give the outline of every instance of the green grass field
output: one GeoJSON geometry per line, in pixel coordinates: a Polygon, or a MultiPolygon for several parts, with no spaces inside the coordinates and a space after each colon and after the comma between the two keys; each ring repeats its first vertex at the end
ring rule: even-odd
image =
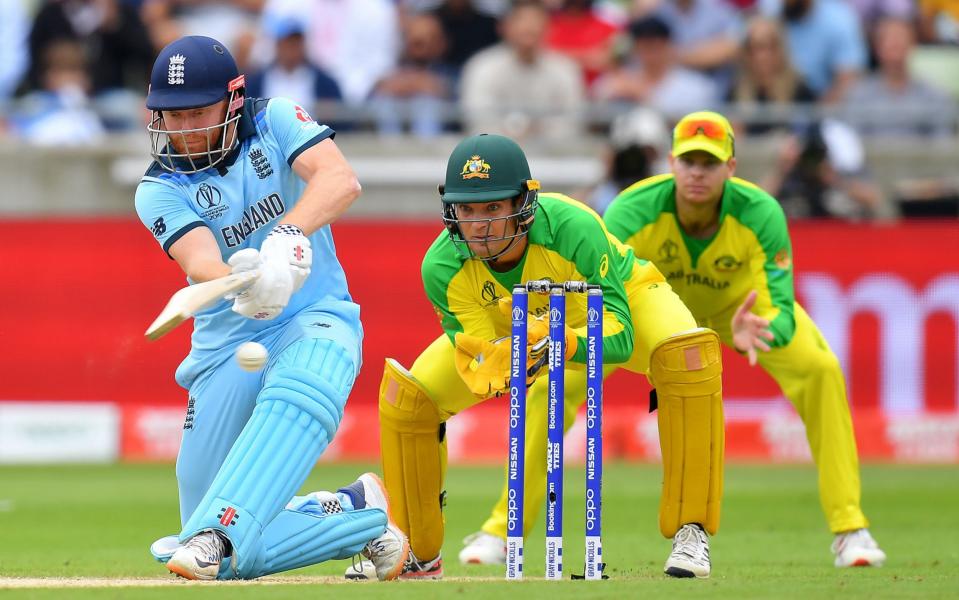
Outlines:
{"type": "MultiPolygon", "coordinates": [[[[831,540],[818,505],[815,470],[808,466],[728,466],[722,530],[712,541],[713,575],[710,580],[671,580],[660,573],[670,545],[658,533],[655,519],[659,490],[659,468],[649,465],[609,464],[604,481],[604,551],[611,580],[603,582],[543,582],[543,526],[540,522],[527,544],[525,582],[502,582],[502,567],[463,567],[455,561],[462,537],[476,530],[500,490],[499,468],[454,466],[448,475],[446,582],[346,583],[334,586],[326,576],[339,576],[350,561],[333,562],[254,583],[201,584],[176,581],[148,555],[148,546],[157,537],[176,532],[178,519],[173,465],[0,467],[0,598],[315,598],[318,586],[329,593],[347,592],[350,598],[383,597],[392,598],[503,597],[520,593],[524,598],[715,598],[959,598],[959,467],[914,467],[868,466],[863,468],[864,507],[873,522],[872,530],[890,558],[882,569],[836,570],[828,549],[831,540]],[[85,587],[71,578],[117,580],[144,579],[128,587],[85,587]],[[39,585],[59,587],[17,587],[12,578],[45,578],[39,585]]],[[[582,569],[582,469],[569,469],[566,475],[565,540],[566,572],[582,569]]],[[[312,474],[306,489],[335,489],[371,465],[322,464],[312,474]]]]}

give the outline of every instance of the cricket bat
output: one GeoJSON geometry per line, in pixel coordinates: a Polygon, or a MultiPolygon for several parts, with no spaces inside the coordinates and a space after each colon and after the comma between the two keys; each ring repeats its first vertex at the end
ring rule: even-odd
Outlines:
{"type": "Polygon", "coordinates": [[[241,290],[253,284],[259,276],[259,271],[253,270],[229,275],[201,283],[191,285],[181,289],[174,293],[158,316],[146,330],[145,335],[149,340],[156,340],[165,335],[181,323],[194,315],[199,311],[209,306],[227,294],[241,290]]]}

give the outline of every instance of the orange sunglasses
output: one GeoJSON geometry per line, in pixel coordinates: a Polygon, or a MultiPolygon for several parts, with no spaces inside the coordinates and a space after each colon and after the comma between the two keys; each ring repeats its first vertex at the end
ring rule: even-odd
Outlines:
{"type": "Polygon", "coordinates": [[[708,120],[692,120],[681,124],[681,128],[677,132],[679,138],[689,138],[701,133],[707,137],[719,141],[724,141],[728,138],[728,133],[723,125],[714,121],[708,120]]]}

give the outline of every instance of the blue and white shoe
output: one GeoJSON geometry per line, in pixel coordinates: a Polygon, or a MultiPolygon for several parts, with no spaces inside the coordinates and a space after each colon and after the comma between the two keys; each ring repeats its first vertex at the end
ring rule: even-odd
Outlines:
{"type": "Polygon", "coordinates": [[[166,565],[171,572],[181,577],[192,580],[216,580],[221,562],[226,554],[228,545],[226,538],[220,533],[213,531],[206,531],[198,534],[186,542],[183,546],[176,550],[166,565]]]}
{"type": "Polygon", "coordinates": [[[395,579],[402,573],[410,555],[410,545],[406,536],[395,523],[392,516],[385,486],[381,479],[374,473],[363,473],[352,487],[358,487],[357,484],[361,484],[363,498],[367,506],[381,509],[386,513],[388,521],[386,531],[379,537],[370,541],[362,551],[362,555],[368,559],[373,564],[377,578],[381,581],[386,581],[395,579]]]}

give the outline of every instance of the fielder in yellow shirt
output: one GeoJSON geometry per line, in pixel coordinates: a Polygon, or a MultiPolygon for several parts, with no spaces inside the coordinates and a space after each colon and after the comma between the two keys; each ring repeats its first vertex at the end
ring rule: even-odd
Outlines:
{"type": "Polygon", "coordinates": [[[817,327],[794,297],[792,250],[785,217],[777,201],[753,184],[735,177],[734,134],[727,120],[715,112],[690,113],[674,128],[671,174],[645,179],[624,190],[611,204],[604,216],[608,229],[641,256],[654,261],[701,325],[718,331],[723,343],[746,355],[751,365],[757,364],[776,381],[802,418],[818,472],[821,504],[834,537],[835,566],[880,566],[886,558],[867,530],[868,522],[860,507],[860,484],[857,452],[841,366],[817,327]]]}
{"type": "MultiPolygon", "coordinates": [[[[651,262],[634,258],[633,251],[608,233],[600,217],[585,205],[560,194],[540,192],[521,147],[506,137],[482,134],[464,139],[451,153],[441,194],[446,228],[427,251],[421,271],[425,290],[438,315],[443,331],[408,370],[388,358],[380,391],[379,413],[384,477],[395,521],[409,536],[413,557],[401,578],[437,578],[442,576],[444,481],[446,466],[446,421],[464,409],[508,391],[511,292],[515,284],[532,280],[581,281],[602,286],[604,294],[604,373],[620,368],[648,375],[657,389],[664,475],[659,515],[660,532],[674,543],[663,571],[675,577],[709,577],[710,566],[707,534],[715,534],[719,526],[723,454],[720,344],[716,333],[700,327],[651,262]]],[[[547,379],[542,368],[533,375],[527,401],[526,478],[524,531],[528,532],[545,497],[547,379]]],[[[571,423],[585,396],[585,295],[567,297],[566,372],[567,420],[571,423]]],[[[546,336],[545,320],[530,320],[529,348],[546,336]]],[[[548,313],[548,296],[529,295],[530,315],[548,313]]],[[[505,502],[499,526],[505,529],[505,502]]]]}

